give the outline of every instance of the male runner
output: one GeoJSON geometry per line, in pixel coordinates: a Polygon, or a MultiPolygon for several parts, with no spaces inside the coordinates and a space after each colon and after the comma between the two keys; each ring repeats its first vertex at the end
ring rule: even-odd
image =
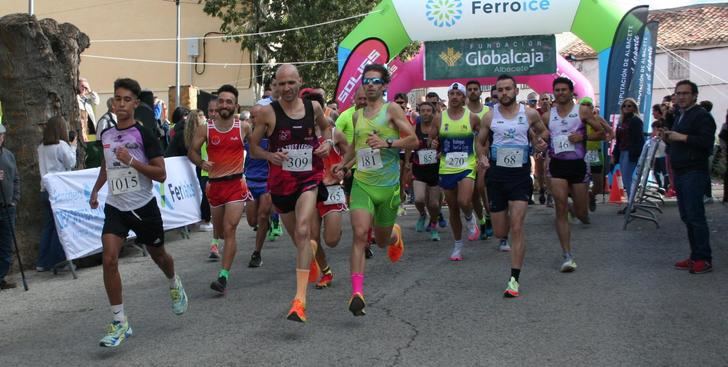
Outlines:
{"type": "MultiPolygon", "coordinates": [[[[441,115],[443,107],[442,100],[436,92],[428,92],[425,97],[425,101],[431,103],[435,108],[433,117],[438,117],[441,115]]],[[[447,223],[442,212],[441,208],[438,217],[438,224],[440,228],[447,228],[447,223]]],[[[440,207],[442,208],[444,197],[444,195],[441,190],[440,203],[440,207]]]]}
{"type": "Polygon", "coordinates": [[[405,162],[409,166],[407,170],[412,172],[414,179],[413,183],[415,198],[415,206],[420,215],[415,228],[417,232],[424,232],[426,228],[428,211],[430,220],[427,229],[430,233],[432,241],[440,241],[440,236],[438,232],[437,225],[441,202],[441,191],[439,185],[439,173],[438,140],[430,140],[430,132],[434,129],[433,124],[435,105],[429,102],[422,102],[420,106],[420,114],[415,127],[415,133],[418,139],[418,148],[414,150],[406,150],[405,162]]]}
{"type": "Polygon", "coordinates": [[[382,248],[388,244],[388,256],[392,262],[399,261],[404,249],[400,225],[395,224],[400,199],[399,194],[399,149],[416,149],[417,141],[413,128],[407,120],[402,109],[394,104],[384,103],[383,96],[391,77],[385,65],[377,64],[369,64],[364,69],[362,84],[366,92],[367,106],[356,112],[353,119],[355,130],[353,146],[347,153],[342,163],[335,166],[334,171],[351,167],[355,160],[357,165],[351,194],[351,221],[353,232],[353,243],[351,257],[351,270],[352,296],[349,303],[349,310],[356,316],[363,316],[365,312],[363,289],[365,262],[365,249],[368,229],[373,225],[376,242],[382,248]]]}
{"type": "Polygon", "coordinates": [[[189,159],[197,166],[209,172],[209,180],[206,191],[211,208],[214,227],[222,229],[225,247],[222,257],[222,267],[218,274],[217,279],[210,284],[211,289],[224,294],[229,280],[229,273],[237,251],[236,236],[236,230],[243,213],[245,202],[252,198],[243,177],[244,163],[244,145],[245,133],[241,120],[235,119],[234,115],[238,108],[238,90],[231,85],[226,85],[220,87],[217,92],[218,98],[218,112],[219,118],[215,121],[209,121],[207,126],[200,126],[195,133],[188,154],[189,159]],[[207,160],[203,160],[200,154],[201,146],[207,142],[207,160]]]}
{"type": "Polygon", "coordinates": [[[549,129],[551,138],[549,151],[550,161],[548,166],[551,192],[554,198],[556,209],[555,225],[563,253],[563,262],[561,266],[561,272],[573,272],[577,266],[571,252],[571,243],[568,216],[570,210],[582,223],[589,224],[588,209],[588,193],[589,173],[585,159],[586,123],[596,131],[602,131],[602,126],[594,115],[592,101],[589,97],[582,100],[583,105],[579,106],[574,103],[573,83],[569,78],[559,77],[553,81],[553,90],[555,97],[555,106],[549,111],[543,114],[542,119],[549,129]],[[573,199],[573,210],[569,208],[568,200],[570,192],[573,199]]]}
{"type": "MultiPolygon", "coordinates": [[[[270,195],[267,188],[267,181],[269,169],[267,160],[263,159],[255,159],[250,154],[250,143],[248,138],[245,142],[245,148],[247,153],[245,161],[245,179],[254,200],[246,204],[246,218],[249,224],[256,232],[255,245],[255,249],[252,254],[248,266],[252,268],[256,268],[262,266],[262,258],[261,253],[266,234],[269,230],[270,224],[269,220],[272,210],[272,203],[270,195]]],[[[260,113],[262,105],[256,105],[251,108],[251,124],[254,126],[256,116],[260,113]]],[[[261,148],[268,150],[268,138],[261,138],[261,148]]],[[[246,126],[246,136],[250,137],[252,134],[252,126],[246,126]]]]}
{"type": "Polygon", "coordinates": [[[547,149],[548,145],[545,140],[549,136],[537,112],[517,103],[518,89],[515,79],[508,75],[501,75],[497,80],[496,84],[499,103],[483,117],[478,139],[479,163],[486,172],[486,179],[492,219],[496,237],[506,239],[510,231],[512,248],[511,257],[511,273],[507,288],[504,293],[504,297],[519,297],[519,278],[525,253],[524,223],[529,197],[532,191],[529,150],[530,141],[539,152],[547,149]]]}
{"type": "MultiPolygon", "coordinates": [[[[488,204],[487,194],[485,190],[485,175],[483,171],[479,169],[476,172],[476,180],[473,192],[473,208],[480,224],[480,239],[484,240],[493,235],[492,224],[490,218],[490,210],[488,204]]],[[[484,106],[481,100],[482,91],[480,82],[476,80],[471,80],[466,83],[467,99],[467,103],[466,108],[472,113],[476,115],[481,121],[485,114],[491,109],[487,106],[484,106]]],[[[479,132],[479,123],[477,128],[473,132],[476,137],[479,132]]]]}
{"type": "Polygon", "coordinates": [[[478,225],[473,215],[473,205],[472,201],[475,179],[476,159],[473,130],[477,130],[480,119],[465,107],[466,87],[460,83],[456,82],[449,87],[448,94],[448,108],[442,112],[440,116],[434,119],[434,128],[430,132],[430,139],[438,139],[441,156],[439,171],[440,179],[439,183],[445,194],[445,198],[449,208],[450,224],[455,242],[450,257],[451,261],[461,261],[463,244],[462,237],[462,223],[460,217],[460,211],[464,214],[468,241],[474,241],[479,238],[480,232],[478,225]]]}
{"type": "MultiPolygon", "coordinates": [[[[605,156],[603,152],[603,142],[613,140],[612,129],[598,113],[598,108],[594,108],[594,114],[597,118],[602,126],[602,131],[594,130],[591,125],[587,125],[587,136],[585,161],[590,165],[591,179],[593,185],[589,193],[589,210],[593,212],[596,210],[596,196],[604,193],[604,175],[605,169],[604,164],[605,160],[605,156]]],[[[579,104],[593,107],[593,102],[584,101],[579,104]]]]}
{"type": "MultiPolygon", "coordinates": [[[[220,253],[223,252],[224,244],[222,229],[214,227],[214,219],[210,223],[212,224],[213,228],[212,238],[210,246],[210,252],[207,259],[216,260],[220,258],[220,253]]],[[[219,118],[218,109],[217,96],[212,96],[208,104],[207,112],[208,122],[217,120],[219,118]]],[[[209,180],[209,174],[207,171],[201,170],[202,175],[204,179],[201,183],[201,190],[206,193],[206,187],[209,180]]],[[[200,152],[202,160],[207,160],[207,144],[205,143],[201,148],[200,152]]]]}
{"type": "Polygon", "coordinates": [[[268,186],[273,204],[280,214],[285,227],[297,249],[296,266],[296,293],[287,317],[290,321],[306,322],[305,308],[307,288],[310,274],[315,281],[316,274],[311,274],[313,251],[311,244],[311,222],[314,218],[317,196],[325,195],[324,189],[319,192],[323,176],[323,160],[328,154],[334,143],[331,137],[331,128],[321,106],[317,103],[301,99],[299,93],[302,81],[296,67],[290,64],[282,64],[276,72],[276,87],[278,91],[279,99],[261,109],[256,118],[250,145],[253,157],[268,160],[270,164],[269,169],[268,186]],[[260,148],[260,142],[263,137],[269,137],[269,151],[260,148]],[[315,123],[326,141],[321,145],[315,132],[315,123]]]}
{"type": "Polygon", "coordinates": [[[139,105],[140,85],[133,79],[117,79],[114,83],[114,107],[117,117],[117,125],[108,128],[100,133],[104,155],[96,182],[90,195],[89,204],[92,209],[99,208],[98,191],[108,182],[108,194],[104,208],[105,221],[102,231],[103,259],[103,279],[114,320],[107,326],[107,333],[100,341],[101,347],[117,347],[133,333],[125,314],[122,299],[122,284],[118,266],[119,253],[130,229],[136,234],[136,242],[145,245],[150,256],[168,279],[173,312],[179,316],[187,310],[188,300],[180,279],[175,273],[173,258],[165,251],[163,223],[160,211],[152,192],[152,181],[163,182],[166,178],[165,164],[162,151],[158,141],[151,133],[134,119],[134,110],[139,105]]]}

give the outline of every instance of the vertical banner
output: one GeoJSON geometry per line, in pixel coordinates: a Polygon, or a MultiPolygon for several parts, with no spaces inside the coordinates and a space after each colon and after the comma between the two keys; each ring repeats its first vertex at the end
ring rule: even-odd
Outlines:
{"type": "MultiPolygon", "coordinates": [[[[74,171],[48,174],[42,178],[43,184],[48,190],[50,200],[57,231],[66,256],[70,260],[86,256],[102,250],[101,236],[104,220],[104,205],[108,195],[106,186],[98,192],[99,208],[91,209],[89,205],[89,198],[99,172],[99,168],[74,171]]],[[[164,183],[153,182],[153,193],[161,212],[165,231],[200,222],[200,213],[201,191],[194,167],[186,157],[165,158],[166,171],[170,173],[164,183]]]]}
{"type": "Polygon", "coordinates": [[[605,103],[602,109],[605,120],[610,122],[615,120],[614,115],[618,116],[621,111],[621,104],[625,98],[630,97],[628,93],[635,71],[636,65],[639,61],[641,41],[647,20],[648,6],[638,6],[629,11],[622,20],[617,29],[610,54],[606,79],[605,94],[605,103]]]}
{"type": "Polygon", "coordinates": [[[642,115],[644,122],[644,131],[648,132],[650,127],[649,122],[651,114],[653,80],[656,46],[657,42],[658,22],[650,22],[644,27],[642,39],[639,52],[639,58],[635,68],[635,73],[630,85],[628,96],[634,98],[638,104],[638,110],[642,115]]]}
{"type": "Polygon", "coordinates": [[[357,89],[361,86],[361,80],[363,76],[363,70],[368,64],[377,63],[386,65],[390,58],[387,46],[380,39],[367,39],[355,47],[348,56],[340,72],[337,88],[336,100],[339,106],[339,110],[343,111],[353,104],[353,100],[357,89]]]}

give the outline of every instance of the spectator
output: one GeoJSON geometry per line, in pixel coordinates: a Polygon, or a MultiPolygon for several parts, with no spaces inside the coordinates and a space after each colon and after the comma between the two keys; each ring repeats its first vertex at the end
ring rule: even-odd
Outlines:
{"type": "MultiPolygon", "coordinates": [[[[659,140],[656,150],[654,160],[653,174],[658,185],[661,189],[667,190],[669,180],[666,165],[666,146],[665,141],[659,140]]],[[[655,107],[657,107],[657,111],[661,113],[659,104],[654,106],[652,111],[655,120],[652,124],[652,136],[658,136],[659,132],[662,127],[662,121],[655,116],[656,112],[655,107]]]]}
{"type": "Polygon", "coordinates": [[[171,141],[165,153],[165,157],[183,156],[187,156],[187,149],[184,139],[185,123],[191,111],[185,107],[179,106],[173,111],[172,117],[173,129],[171,133],[171,141]]]}
{"type": "Polygon", "coordinates": [[[108,98],[106,103],[107,107],[107,112],[102,115],[99,119],[97,123],[97,129],[99,136],[101,132],[110,127],[115,127],[117,124],[117,119],[113,109],[113,97],[108,98]]]}
{"type": "Polygon", "coordinates": [[[679,109],[672,131],[666,131],[662,134],[668,146],[668,151],[674,175],[674,180],[680,216],[687,228],[690,251],[690,257],[675,264],[676,269],[687,270],[694,274],[706,273],[712,270],[712,254],[710,244],[710,235],[705,213],[705,208],[703,198],[705,182],[709,179],[708,158],[712,152],[715,137],[716,125],[712,115],[703,108],[697,105],[698,89],[696,84],[688,80],[677,82],[675,90],[676,104],[679,109]]]}
{"type": "Polygon", "coordinates": [[[10,269],[12,262],[13,249],[12,250],[16,216],[16,206],[20,198],[20,180],[14,155],[4,147],[6,129],[4,125],[0,125],[0,193],[2,194],[0,198],[0,289],[16,288],[17,284],[5,279],[10,269]]]}
{"type": "MultiPolygon", "coordinates": [[[[712,204],[714,201],[712,194],[712,182],[711,178],[709,174],[705,189],[704,196],[704,202],[707,204],[712,204]]],[[[713,104],[711,101],[705,100],[698,104],[705,109],[708,113],[712,113],[713,104]]],[[[715,150],[711,149],[711,155],[708,160],[709,164],[709,173],[711,173],[713,164],[714,155],[714,151],[715,150]]]]}
{"type": "Polygon", "coordinates": [[[79,94],[77,95],[78,105],[79,103],[81,133],[84,142],[88,142],[88,134],[96,134],[96,123],[94,107],[99,104],[99,97],[97,93],[91,89],[89,82],[86,78],[80,77],[78,86],[79,90],[79,94]]]}
{"type": "MultiPolygon", "coordinates": [[[[621,112],[616,133],[616,146],[613,152],[613,164],[620,163],[623,185],[629,196],[631,192],[632,177],[644,145],[643,122],[637,109],[637,104],[635,100],[631,98],[626,98],[621,105],[621,112]]],[[[617,213],[624,214],[626,209],[624,208],[617,213]]]]}
{"type": "Polygon", "coordinates": [[[728,110],[726,113],[726,118],[724,123],[719,134],[721,150],[723,152],[724,164],[724,171],[723,178],[724,182],[723,189],[723,198],[722,202],[727,205],[728,201],[728,110]]]}
{"type": "MultiPolygon", "coordinates": [[[[76,139],[69,141],[68,132],[68,124],[62,116],[56,116],[49,119],[43,131],[43,142],[37,147],[40,174],[41,178],[48,173],[69,171],[76,165],[76,139]]],[[[43,211],[43,224],[36,270],[40,272],[49,270],[58,264],[66,260],[65,254],[58,235],[50,204],[49,195],[41,180],[41,203],[43,211]]]]}

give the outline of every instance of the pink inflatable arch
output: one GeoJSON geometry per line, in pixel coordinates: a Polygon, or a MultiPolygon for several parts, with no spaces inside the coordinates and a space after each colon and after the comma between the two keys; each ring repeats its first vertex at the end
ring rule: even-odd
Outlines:
{"type": "MultiPolygon", "coordinates": [[[[460,79],[436,80],[424,80],[424,47],[414,58],[408,61],[404,62],[398,58],[389,63],[389,67],[392,74],[391,81],[388,87],[388,98],[393,99],[396,93],[409,91],[416,88],[439,87],[446,86],[454,82],[466,83],[466,80],[460,79]]],[[[552,92],[552,81],[559,76],[564,76],[572,80],[575,86],[575,93],[580,97],[594,97],[593,87],[583,74],[582,74],[560,55],[557,55],[557,69],[555,73],[523,76],[514,75],[518,84],[528,84],[536,93],[552,92]]],[[[497,78],[493,77],[485,78],[472,78],[485,85],[495,84],[497,78]]]]}

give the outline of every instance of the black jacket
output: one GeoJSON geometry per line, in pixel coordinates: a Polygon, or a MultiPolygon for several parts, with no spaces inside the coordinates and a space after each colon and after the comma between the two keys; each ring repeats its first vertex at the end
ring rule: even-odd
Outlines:
{"type": "Polygon", "coordinates": [[[187,156],[188,149],[185,147],[184,140],[184,133],[186,122],[183,120],[174,125],[174,135],[170,143],[165,152],[165,157],[187,156]]]}
{"type": "MultiPolygon", "coordinates": [[[[644,125],[642,120],[638,117],[632,116],[629,121],[628,140],[629,158],[631,162],[637,162],[641,154],[645,141],[643,130],[644,125]]],[[[617,136],[615,149],[613,155],[614,153],[615,162],[618,163],[620,159],[620,154],[619,145],[621,139],[617,136]]]]}
{"type": "Polygon", "coordinates": [[[687,142],[665,142],[668,144],[667,153],[669,154],[671,166],[676,174],[681,174],[685,172],[695,170],[708,171],[709,164],[708,160],[713,151],[716,128],[716,124],[712,115],[702,107],[696,105],[676,115],[673,131],[683,134],[688,135],[687,142]]]}

